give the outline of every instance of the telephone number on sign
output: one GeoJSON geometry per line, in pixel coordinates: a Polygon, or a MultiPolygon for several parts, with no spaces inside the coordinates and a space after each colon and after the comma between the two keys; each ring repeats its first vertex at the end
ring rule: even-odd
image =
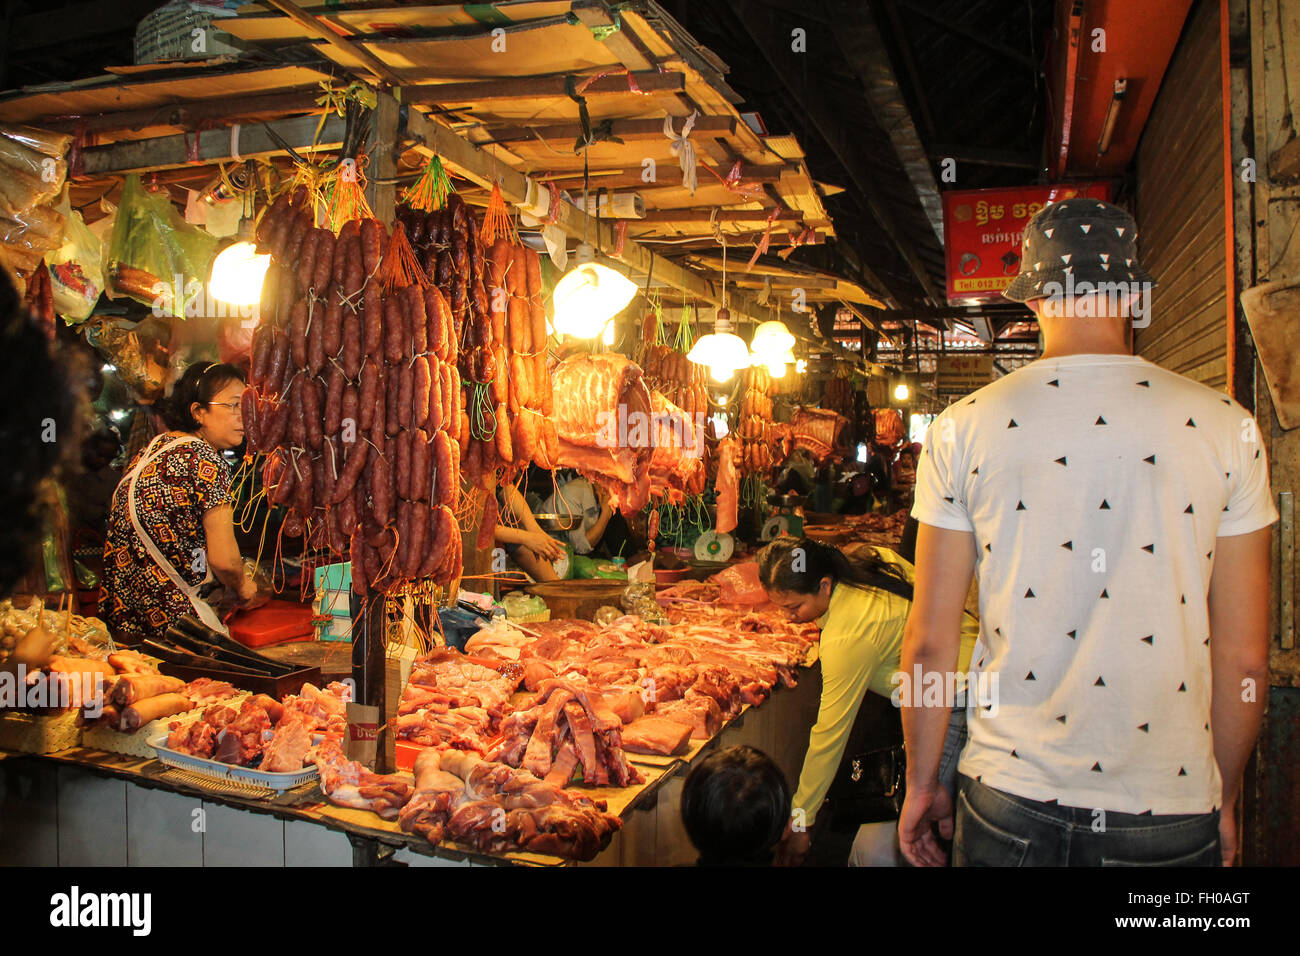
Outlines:
{"type": "Polygon", "coordinates": [[[1011,277],[991,277],[989,278],[958,279],[954,280],[954,289],[959,292],[978,291],[998,291],[1009,285],[1011,281],[1011,277]]]}

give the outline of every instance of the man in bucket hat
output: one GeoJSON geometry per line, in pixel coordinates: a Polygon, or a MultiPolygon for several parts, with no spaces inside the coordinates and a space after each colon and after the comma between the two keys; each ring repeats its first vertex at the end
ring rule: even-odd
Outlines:
{"type": "Polygon", "coordinates": [[[1152,279],[1137,262],[1135,223],[1122,209],[1094,199],[1076,198],[1048,205],[1025,227],[1021,272],[1004,294],[1037,314],[1045,343],[1041,358],[949,406],[931,425],[918,471],[914,517],[918,519],[915,596],[902,655],[903,674],[952,671],[957,660],[960,617],[972,570],[978,575],[982,625],[971,668],[997,675],[998,701],[969,703],[969,735],[955,795],[938,786],[937,769],[949,711],[942,706],[904,707],[908,788],[899,826],[902,851],[915,864],[941,865],[945,858],[934,833],[954,838],[955,865],[1214,865],[1231,863],[1238,843],[1235,816],[1243,769],[1259,728],[1267,689],[1269,526],[1276,520],[1263,445],[1253,418],[1229,397],[1129,354],[1128,324],[1145,325],[1152,279]]]}

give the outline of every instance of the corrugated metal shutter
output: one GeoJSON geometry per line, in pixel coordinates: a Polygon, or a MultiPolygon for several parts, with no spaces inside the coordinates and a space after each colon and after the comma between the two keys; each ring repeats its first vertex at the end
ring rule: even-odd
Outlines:
{"type": "Polygon", "coordinates": [[[1139,253],[1143,264],[1159,283],[1153,292],[1151,326],[1135,331],[1135,351],[1152,362],[1216,388],[1226,388],[1226,300],[1222,114],[1219,39],[1219,3],[1199,0],[1190,14],[1138,148],[1136,216],[1139,228],[1139,253]]]}

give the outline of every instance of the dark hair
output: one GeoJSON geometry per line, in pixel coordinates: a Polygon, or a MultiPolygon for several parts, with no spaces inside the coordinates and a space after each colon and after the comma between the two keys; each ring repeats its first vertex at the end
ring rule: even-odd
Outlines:
{"type": "Polygon", "coordinates": [[[75,455],[80,452],[87,408],[72,386],[90,373],[84,356],[49,342],[21,299],[9,272],[0,266],[0,332],[6,355],[6,373],[0,382],[0,445],[6,452],[6,464],[0,472],[0,560],[0,594],[9,595],[33,566],[39,567],[39,550],[43,518],[54,503],[45,479],[60,472],[75,473],[75,455]]]}
{"type": "Polygon", "coordinates": [[[770,863],[772,850],[780,839],[790,815],[791,793],[783,772],[765,753],[746,745],[738,745],[713,753],[691,771],[684,784],[681,799],[682,819],[691,841],[700,854],[699,862],[704,865],[750,865],[770,863]]]}
{"type": "Polygon", "coordinates": [[[837,548],[805,537],[800,539],[780,538],[767,545],[758,555],[759,577],[764,588],[807,594],[816,593],[823,577],[830,577],[834,583],[842,583],[861,588],[872,588],[889,592],[911,601],[914,594],[913,587],[898,566],[884,560],[868,548],[859,549],[849,556],[837,548]]]}
{"type": "Polygon", "coordinates": [[[209,364],[199,362],[190,365],[175,384],[169,398],[159,404],[159,410],[168,426],[176,431],[193,432],[200,427],[194,418],[190,407],[195,403],[206,405],[211,402],[220,391],[233,381],[244,383],[246,379],[242,371],[233,365],[223,363],[209,364]]]}

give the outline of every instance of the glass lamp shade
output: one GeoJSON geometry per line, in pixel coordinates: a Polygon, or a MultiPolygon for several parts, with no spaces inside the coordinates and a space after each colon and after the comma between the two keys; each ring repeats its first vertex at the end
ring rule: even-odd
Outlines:
{"type": "Polygon", "coordinates": [[[637,289],[636,284],[617,271],[601,264],[590,261],[581,261],[584,257],[580,247],[577,257],[580,261],[561,278],[553,292],[556,332],[581,338],[593,338],[603,332],[609,319],[622,310],[631,300],[637,289]]]}
{"type": "Polygon", "coordinates": [[[780,355],[792,349],[795,343],[795,339],[783,322],[772,320],[760,324],[754,332],[751,342],[751,349],[755,355],[765,356],[780,355]]]}
{"type": "Polygon", "coordinates": [[[240,241],[232,244],[219,253],[213,263],[208,293],[215,299],[235,306],[253,306],[259,303],[265,275],[270,263],[270,256],[257,254],[253,243],[240,241]]]}
{"type": "Polygon", "coordinates": [[[719,333],[715,332],[703,336],[695,342],[687,357],[689,361],[709,367],[715,380],[721,382],[728,381],[737,369],[747,367],[750,363],[750,352],[744,341],[734,334],[727,332],[719,333]]]}

